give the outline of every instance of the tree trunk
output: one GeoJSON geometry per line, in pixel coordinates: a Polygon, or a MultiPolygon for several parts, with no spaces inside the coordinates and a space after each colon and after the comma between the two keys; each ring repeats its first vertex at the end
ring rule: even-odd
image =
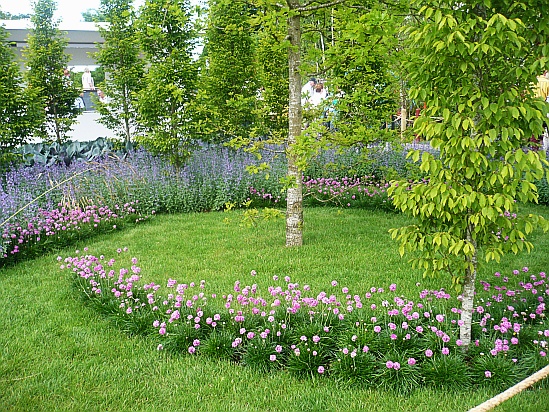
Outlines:
{"type": "Polygon", "coordinates": [[[53,110],[53,121],[54,129],[56,137],[56,142],[60,144],[62,144],[60,128],[59,121],[59,117],[57,113],[57,107],[55,103],[52,104],[53,110]]]}
{"type": "Polygon", "coordinates": [[[129,120],[129,104],[128,102],[129,98],[129,94],[126,89],[126,86],[123,87],[125,88],[124,92],[123,115],[125,139],[125,143],[127,146],[127,143],[131,141],[130,127],[129,120]]]}
{"type": "Polygon", "coordinates": [[[472,232],[473,228],[469,226],[468,230],[467,239],[474,247],[474,252],[469,262],[470,266],[466,271],[466,276],[464,280],[462,298],[462,304],[461,321],[463,322],[460,326],[460,338],[463,343],[463,349],[467,351],[471,343],[472,319],[474,308],[475,286],[477,270],[477,247],[476,242],[472,236],[472,232]]]}
{"type": "MultiPolygon", "coordinates": [[[[299,15],[289,17],[288,28],[288,34],[291,44],[288,54],[289,70],[289,119],[288,154],[287,158],[288,164],[287,176],[292,183],[287,192],[286,233],[286,246],[301,246],[303,242],[302,238],[303,220],[303,198],[301,176],[297,166],[297,158],[292,149],[297,141],[297,137],[301,134],[302,120],[301,93],[301,76],[299,70],[300,60],[301,32],[300,19],[299,15]]],[[[295,7],[299,6],[299,3],[292,5],[295,7]]]]}

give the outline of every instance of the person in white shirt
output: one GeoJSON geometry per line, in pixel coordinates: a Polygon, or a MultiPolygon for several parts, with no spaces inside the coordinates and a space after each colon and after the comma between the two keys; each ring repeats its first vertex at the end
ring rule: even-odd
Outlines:
{"type": "Polygon", "coordinates": [[[309,102],[312,106],[316,107],[319,106],[322,102],[322,101],[326,99],[327,95],[327,89],[325,88],[323,83],[319,82],[315,85],[311,98],[310,97],[309,102]]]}
{"type": "Polygon", "coordinates": [[[93,77],[92,76],[89,68],[87,66],[82,76],[82,85],[84,90],[95,90],[93,77]]]}
{"type": "Polygon", "coordinates": [[[97,93],[98,97],[100,103],[106,104],[110,103],[111,99],[108,97],[106,95],[102,90],[98,89],[97,93]]]}

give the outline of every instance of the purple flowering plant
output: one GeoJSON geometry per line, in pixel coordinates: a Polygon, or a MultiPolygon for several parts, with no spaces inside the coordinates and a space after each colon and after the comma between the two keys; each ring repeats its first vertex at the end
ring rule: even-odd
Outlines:
{"type": "Polygon", "coordinates": [[[392,204],[388,198],[386,190],[390,185],[386,182],[381,181],[374,175],[360,177],[356,176],[350,177],[345,176],[341,178],[319,178],[303,177],[304,197],[311,205],[318,204],[328,204],[343,207],[375,207],[381,209],[393,210],[392,204]]]}
{"type": "Polygon", "coordinates": [[[245,170],[245,164],[254,160],[252,156],[220,147],[202,146],[195,152],[186,166],[181,169],[176,169],[163,159],[142,150],[135,151],[125,159],[111,157],[88,163],[74,162],[68,167],[58,164],[50,166],[35,164],[31,167],[22,167],[6,172],[0,187],[0,225],[2,232],[0,264],[35,256],[48,250],[70,244],[76,240],[86,238],[95,233],[118,229],[130,222],[141,221],[158,212],[185,212],[223,209],[226,202],[231,200],[242,201],[248,198],[250,188],[259,177],[250,176],[245,170]]]}
{"type": "MultiPolygon", "coordinates": [[[[203,144],[194,151],[186,164],[181,168],[175,168],[165,160],[141,149],[131,153],[125,158],[105,157],[92,162],[74,162],[69,166],[58,164],[47,166],[36,163],[30,167],[22,167],[7,171],[0,186],[0,224],[3,230],[0,256],[2,264],[12,260],[33,256],[101,231],[118,228],[133,219],[139,221],[155,213],[195,212],[225,209],[228,204],[254,206],[268,203],[282,206],[285,201],[283,180],[286,172],[285,156],[274,155],[275,151],[266,150],[260,157],[270,165],[268,170],[263,170],[258,166],[260,161],[251,154],[216,145],[203,144]],[[245,170],[251,165],[256,167],[261,173],[251,174],[245,170]]],[[[345,150],[328,150],[312,159],[303,177],[305,201],[309,204],[326,204],[344,207],[360,207],[393,208],[386,194],[386,169],[394,163],[386,158],[405,159],[399,150],[349,148],[345,150]],[[374,157],[364,163],[365,152],[374,157]]],[[[256,209],[244,211],[244,219],[255,220],[252,214],[256,209]]]]}
{"type": "Polygon", "coordinates": [[[367,386],[379,386],[403,392],[411,391],[419,385],[467,390],[471,385],[488,386],[501,389],[516,382],[549,362],[546,354],[549,338],[546,303],[549,291],[545,273],[534,275],[519,270],[512,281],[499,286],[497,274],[490,282],[484,281],[484,293],[478,296],[474,317],[473,344],[465,353],[459,339],[459,296],[452,296],[444,290],[419,290],[416,297],[401,297],[395,284],[372,287],[367,293],[357,294],[333,281],[325,290],[315,292],[286,276],[271,283],[256,273],[253,284],[236,281],[232,290],[211,292],[204,281],[183,283],[171,278],[165,286],[145,281],[134,257],[128,269],[117,259],[78,253],[74,257],[58,258],[62,269],[72,271],[77,288],[91,305],[112,317],[129,333],[156,336],[153,347],[168,351],[228,359],[264,371],[282,367],[295,374],[317,377],[331,376],[335,379],[367,386]]]}

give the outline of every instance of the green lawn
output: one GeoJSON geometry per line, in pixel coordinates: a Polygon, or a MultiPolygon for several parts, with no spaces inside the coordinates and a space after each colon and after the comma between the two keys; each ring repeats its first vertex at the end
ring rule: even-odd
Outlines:
{"type": "MultiPolygon", "coordinates": [[[[56,253],[0,270],[0,411],[301,411],[465,411],[495,394],[485,389],[465,394],[420,389],[409,396],[345,386],[328,378],[300,379],[285,372],[261,374],[240,366],[196,356],[174,355],[156,351],[156,341],[151,338],[129,338],[75,297],[68,274],[60,271],[56,253]]],[[[371,211],[318,208],[305,211],[305,245],[297,250],[284,248],[284,220],[261,222],[255,227],[240,227],[238,212],[157,216],[153,221],[115,234],[97,237],[89,242],[60,252],[62,256],[73,255],[74,249],[88,246],[90,253],[113,256],[120,247],[129,246],[131,256],[138,257],[144,279],[163,283],[169,278],[187,282],[205,280],[209,291],[230,292],[235,280],[251,282],[249,273],[253,269],[259,273],[253,280],[263,286],[268,285],[272,275],[291,276],[293,281],[320,289],[326,287],[333,278],[354,292],[361,292],[373,286],[386,286],[396,282],[403,294],[412,297],[422,288],[451,287],[448,279],[422,279],[397,252],[397,244],[391,240],[386,230],[407,223],[405,216],[371,211]]],[[[498,270],[503,273],[528,265],[533,273],[549,269],[549,234],[536,233],[533,238],[536,248],[532,255],[510,256],[498,265],[492,264],[481,271],[480,279],[498,270]]],[[[532,390],[521,394],[499,407],[497,411],[548,411],[549,390],[532,390]]],[[[533,207],[527,207],[549,218],[549,208],[533,207]]]]}

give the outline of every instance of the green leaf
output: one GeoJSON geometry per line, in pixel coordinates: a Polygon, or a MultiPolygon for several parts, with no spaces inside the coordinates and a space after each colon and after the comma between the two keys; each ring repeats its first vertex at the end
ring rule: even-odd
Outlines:
{"type": "Polygon", "coordinates": [[[513,118],[518,119],[520,115],[519,112],[519,110],[515,107],[510,107],[510,109],[509,109],[513,118]]]}

